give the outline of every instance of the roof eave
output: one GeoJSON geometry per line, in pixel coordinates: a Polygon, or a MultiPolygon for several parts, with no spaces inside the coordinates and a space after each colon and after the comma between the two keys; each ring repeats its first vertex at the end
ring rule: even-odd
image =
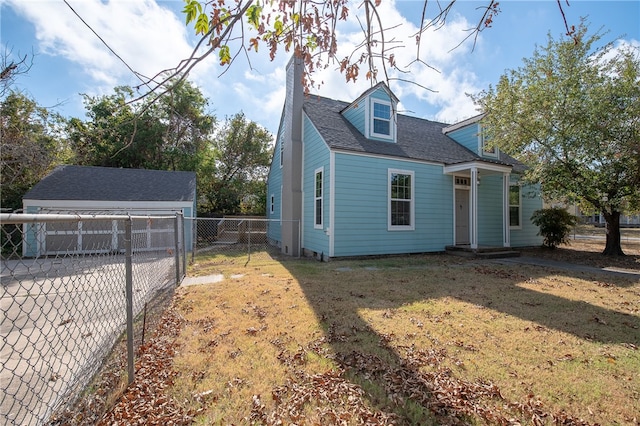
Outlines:
{"type": "Polygon", "coordinates": [[[483,113],[469,118],[460,122],[454,124],[443,128],[442,131],[443,135],[459,129],[475,123],[477,123],[487,114],[483,113]]]}
{"type": "Polygon", "coordinates": [[[498,173],[511,173],[513,166],[504,164],[491,163],[482,161],[476,161],[472,161],[453,164],[447,165],[444,166],[444,174],[453,174],[458,172],[470,170],[472,168],[476,168],[481,170],[485,170],[498,173]]]}
{"type": "Polygon", "coordinates": [[[341,114],[346,110],[353,106],[353,105],[361,102],[361,100],[365,98],[376,90],[381,87],[388,93],[394,103],[397,104],[399,103],[399,100],[395,94],[391,90],[384,82],[381,82],[368,89],[359,96],[353,101],[340,111],[341,114]]]}

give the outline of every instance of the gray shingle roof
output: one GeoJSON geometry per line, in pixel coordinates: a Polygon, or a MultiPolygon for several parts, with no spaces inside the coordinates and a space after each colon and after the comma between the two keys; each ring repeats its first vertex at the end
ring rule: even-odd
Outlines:
{"type": "Polygon", "coordinates": [[[24,195],[23,199],[64,200],[127,201],[193,201],[195,196],[196,180],[195,172],[113,168],[85,166],[65,165],[58,167],[34,186],[24,195]]]}
{"type": "Polygon", "coordinates": [[[331,149],[336,149],[442,163],[446,165],[476,161],[514,166],[514,171],[522,165],[518,161],[504,154],[500,156],[500,161],[483,158],[461,145],[442,133],[442,129],[450,125],[446,124],[398,114],[397,133],[397,143],[393,143],[371,140],[366,138],[350,123],[340,113],[350,104],[318,96],[308,96],[304,102],[304,110],[312,122],[331,149]]]}

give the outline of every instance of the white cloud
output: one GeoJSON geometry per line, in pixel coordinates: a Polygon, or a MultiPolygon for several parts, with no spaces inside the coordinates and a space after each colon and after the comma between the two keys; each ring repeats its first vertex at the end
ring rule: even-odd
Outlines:
{"type": "MultiPolygon", "coordinates": [[[[420,29],[399,13],[395,6],[395,2],[390,1],[381,3],[379,11],[384,27],[393,29],[386,32],[385,38],[389,44],[396,47],[393,51],[397,65],[408,72],[389,70],[389,74],[391,89],[414,115],[450,122],[476,115],[475,106],[465,94],[479,92],[478,78],[468,64],[467,56],[471,53],[472,40],[459,45],[467,35],[467,29],[474,26],[460,15],[451,14],[445,25],[435,29],[430,29],[423,34],[420,49],[420,60],[429,65],[416,61],[417,49],[415,36],[420,29]]],[[[361,68],[360,77],[356,83],[345,83],[345,77],[332,67],[317,73],[316,80],[324,83],[317,92],[324,96],[347,101],[352,100],[373,84],[365,78],[364,64],[361,68]]],[[[364,37],[358,27],[349,21],[346,25],[339,27],[339,51],[342,56],[347,56],[364,37]]],[[[384,74],[379,72],[378,81],[384,80],[384,74]]],[[[481,34],[478,39],[478,44],[482,42],[481,34]]]]}
{"type": "MultiPolygon", "coordinates": [[[[384,28],[395,27],[386,34],[386,41],[395,40],[402,47],[394,51],[399,66],[409,66],[409,75],[393,72],[389,77],[409,79],[436,92],[431,92],[416,85],[392,80],[391,88],[411,115],[451,122],[475,114],[475,108],[465,93],[476,93],[487,86],[501,70],[519,64],[521,57],[529,54],[535,42],[546,39],[546,21],[558,22],[557,6],[551,2],[534,2],[524,8],[524,2],[511,2],[497,19],[494,27],[480,34],[475,52],[471,53],[472,39],[455,48],[475,24],[478,13],[475,2],[459,2],[444,26],[423,35],[420,57],[440,72],[415,62],[417,22],[422,11],[422,1],[384,0],[379,9],[384,28]],[[549,16],[544,20],[522,12],[530,9],[539,14],[541,9],[548,10],[549,16]],[[522,13],[509,15],[513,7],[522,13]]],[[[92,95],[110,94],[114,86],[140,84],[135,77],[100,41],[61,0],[0,0],[2,7],[9,6],[19,18],[33,25],[39,66],[44,66],[48,58],[55,58],[56,75],[41,83],[33,71],[29,76],[29,89],[64,99],[76,99],[79,91],[92,95]]],[[[181,0],[68,0],[78,14],[136,71],[150,77],[163,69],[174,67],[190,55],[194,44],[193,28],[185,27],[181,0]]],[[[249,52],[250,68],[244,54],[239,55],[229,71],[223,75],[215,54],[195,66],[189,77],[210,101],[211,109],[221,118],[243,110],[249,118],[276,132],[284,99],[284,69],[291,55],[281,49],[273,62],[269,60],[267,48],[262,45],[259,53],[249,52]]],[[[349,102],[372,85],[365,77],[363,68],[357,83],[346,83],[344,75],[336,71],[338,64],[329,64],[328,69],[317,72],[315,80],[324,84],[313,93],[349,102]]],[[[347,56],[363,38],[356,15],[362,15],[358,2],[352,2],[349,19],[338,26],[340,56],[347,56]]],[[[13,22],[3,21],[3,39],[15,37],[10,28],[13,22]]],[[[597,11],[598,2],[578,2],[577,6],[597,11]]],[[[21,36],[19,40],[27,50],[34,44],[33,38],[21,36]]],[[[637,32],[632,32],[634,40],[625,42],[638,47],[637,32]]],[[[431,8],[439,7],[436,2],[428,2],[431,8]]]]}
{"type": "MultiPolygon", "coordinates": [[[[394,40],[396,62],[402,67],[409,66],[409,74],[390,72],[391,88],[415,115],[449,121],[473,114],[473,106],[464,92],[478,92],[476,76],[465,61],[470,49],[469,43],[450,51],[466,36],[464,30],[473,26],[462,17],[452,14],[445,26],[423,35],[419,58],[442,72],[414,62],[416,53],[415,36],[418,28],[399,13],[394,1],[383,1],[379,10],[385,28],[394,27],[384,35],[388,43],[394,40]],[[432,93],[416,85],[399,82],[393,78],[409,79],[436,91],[432,93]]],[[[162,70],[174,67],[192,53],[192,29],[184,25],[183,16],[150,0],[69,0],[72,7],[109,45],[135,71],[150,77],[162,70]]],[[[211,107],[221,119],[243,110],[248,118],[259,122],[274,133],[277,129],[284,100],[284,69],[291,55],[281,49],[272,63],[265,48],[257,54],[249,52],[252,70],[242,53],[226,73],[220,76],[224,69],[220,67],[214,54],[195,67],[189,77],[210,101],[211,107]]],[[[8,0],[9,5],[33,24],[41,52],[54,56],[61,56],[81,67],[89,79],[84,82],[88,94],[108,94],[116,85],[139,85],[138,81],[122,62],[99,40],[63,2],[8,0]]],[[[356,83],[346,83],[344,75],[338,72],[338,63],[316,73],[313,78],[322,86],[313,93],[350,102],[372,85],[365,77],[365,66],[361,66],[361,74],[356,83]]],[[[363,38],[356,15],[361,13],[354,4],[348,20],[339,24],[338,30],[340,58],[349,55],[363,38]]],[[[381,72],[377,79],[385,79],[381,72]]]]}
{"type": "Polygon", "coordinates": [[[607,61],[613,60],[616,56],[623,52],[631,52],[635,51],[637,56],[640,52],[640,41],[634,39],[628,40],[623,39],[619,39],[614,43],[612,48],[604,55],[603,59],[607,61]]]}
{"type": "MultiPolygon", "coordinates": [[[[385,21],[383,26],[396,28],[387,34],[387,40],[395,39],[402,48],[395,49],[396,62],[402,67],[411,64],[408,75],[392,71],[390,78],[401,78],[413,81],[437,92],[430,92],[415,84],[391,80],[391,88],[413,115],[449,122],[469,117],[476,114],[474,105],[466,94],[480,91],[476,76],[467,64],[467,57],[472,45],[468,43],[454,49],[467,34],[464,30],[472,25],[459,15],[451,15],[447,25],[423,35],[423,44],[420,58],[442,72],[414,62],[416,53],[415,36],[418,28],[400,14],[395,7],[395,3],[386,1],[381,4],[380,12],[385,21]]],[[[232,72],[243,79],[222,76],[220,80],[229,82],[222,85],[218,97],[244,111],[248,118],[258,121],[275,134],[277,130],[285,94],[285,67],[290,57],[282,50],[272,63],[264,51],[258,54],[250,53],[249,57],[255,70],[249,71],[245,60],[240,59],[233,65],[232,72]]],[[[327,68],[316,72],[313,77],[319,88],[311,90],[313,94],[350,102],[373,84],[365,78],[364,64],[357,82],[346,82],[344,74],[338,72],[339,64],[330,63],[327,68]]],[[[352,9],[349,21],[340,23],[338,28],[339,48],[338,57],[348,56],[361,41],[363,37],[354,14],[359,11],[352,9]]],[[[378,79],[384,80],[382,73],[378,79]]]]}
{"type": "Polygon", "coordinates": [[[188,42],[187,29],[174,13],[151,0],[129,1],[70,0],[69,4],[87,25],[63,2],[39,1],[29,2],[10,0],[9,5],[33,24],[40,51],[48,55],[61,56],[81,66],[86,74],[92,79],[94,84],[113,86],[125,84],[137,84],[135,76],[99,39],[91,30],[95,31],[124,62],[135,71],[149,78],[162,70],[176,66],[180,60],[187,57],[192,49],[188,42]]]}

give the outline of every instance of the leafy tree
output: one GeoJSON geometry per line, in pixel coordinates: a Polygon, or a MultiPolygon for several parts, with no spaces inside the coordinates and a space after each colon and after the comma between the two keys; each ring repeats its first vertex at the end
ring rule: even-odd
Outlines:
{"type": "Polygon", "coordinates": [[[197,175],[200,213],[239,213],[264,214],[266,201],[264,199],[266,175],[270,159],[269,145],[271,141],[271,135],[255,123],[248,121],[241,112],[225,122],[220,129],[216,129],[216,118],[204,112],[208,103],[199,90],[186,81],[182,81],[156,101],[146,99],[138,103],[127,103],[126,98],[132,96],[132,89],[128,87],[119,87],[114,90],[114,94],[100,97],[84,97],[89,120],[85,121],[75,118],[68,121],[67,132],[76,156],[76,163],[83,165],[170,170],[195,171],[197,175]]]}
{"type": "Polygon", "coordinates": [[[52,113],[45,108],[38,106],[34,100],[20,93],[11,92],[0,102],[0,161],[1,199],[0,204],[3,210],[11,211],[22,207],[22,196],[57,165],[65,161],[70,154],[59,133],[63,120],[58,114],[52,113]]]}
{"type": "Polygon", "coordinates": [[[199,189],[201,200],[200,207],[202,212],[212,212],[225,214],[240,213],[265,214],[266,188],[265,184],[270,162],[270,148],[272,141],[272,135],[266,130],[254,122],[247,120],[243,113],[239,113],[225,121],[222,127],[214,136],[208,164],[204,167],[209,173],[203,173],[199,185],[199,189]]]}
{"type": "Polygon", "coordinates": [[[76,163],[84,165],[89,165],[167,170],[179,170],[196,171],[209,144],[209,137],[214,127],[215,117],[206,113],[207,101],[198,89],[194,87],[187,81],[182,81],[176,85],[172,91],[153,103],[147,101],[129,105],[125,100],[134,93],[130,87],[117,87],[112,95],[97,97],[85,96],[85,104],[89,120],[84,122],[76,118],[69,120],[67,130],[72,144],[76,152],[76,163]]]}
{"type": "Polygon", "coordinates": [[[572,227],[576,224],[577,218],[564,209],[559,207],[553,207],[545,209],[535,210],[531,218],[532,222],[539,227],[538,235],[544,236],[543,244],[547,247],[554,249],[561,244],[566,244],[572,227]]]}
{"type": "Polygon", "coordinates": [[[606,246],[603,253],[609,255],[622,255],[619,221],[624,206],[637,207],[640,196],[640,51],[636,48],[614,49],[612,44],[596,47],[602,35],[589,35],[587,27],[583,22],[572,38],[564,37],[556,42],[550,35],[547,45],[536,49],[532,58],[524,59],[524,65],[503,75],[495,88],[491,87],[473,98],[485,114],[483,125],[489,140],[503,150],[519,158],[530,166],[525,176],[529,182],[541,182],[546,195],[554,199],[578,199],[601,212],[606,220],[606,246]]]}
{"type": "Polygon", "coordinates": [[[210,137],[215,128],[216,122],[215,116],[207,113],[208,102],[199,89],[187,82],[183,81],[177,83],[176,88],[160,99],[160,109],[163,113],[164,135],[164,144],[163,148],[165,160],[169,169],[174,170],[197,170],[210,144],[210,137]]]}

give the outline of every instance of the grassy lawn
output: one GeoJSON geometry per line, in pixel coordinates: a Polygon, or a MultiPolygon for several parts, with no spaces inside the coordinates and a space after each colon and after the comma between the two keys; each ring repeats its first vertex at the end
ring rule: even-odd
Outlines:
{"type": "MultiPolygon", "coordinates": [[[[209,425],[228,424],[303,425],[410,424],[637,425],[640,419],[640,281],[637,276],[563,271],[544,267],[499,264],[488,260],[474,260],[442,255],[424,255],[321,263],[313,260],[273,259],[266,253],[255,253],[248,265],[246,257],[200,256],[188,270],[190,276],[216,276],[211,283],[178,288],[166,308],[148,318],[149,336],[136,355],[136,380],[127,388],[124,342],[114,353],[113,365],[96,378],[95,391],[83,397],[79,406],[66,413],[59,424],[124,424],[209,425]]],[[[601,257],[604,240],[578,240],[552,251],[532,249],[521,254],[621,270],[640,270],[640,241],[623,241],[624,258],[601,257]]]]}
{"type": "MultiPolygon", "coordinates": [[[[164,395],[198,424],[504,424],[518,421],[524,424],[637,424],[640,406],[640,284],[636,278],[568,272],[529,266],[515,267],[442,255],[414,256],[321,263],[309,260],[268,260],[266,255],[246,265],[242,259],[200,256],[188,272],[192,275],[224,274],[224,281],[178,289],[171,310],[179,321],[172,350],[171,379],[165,383],[164,395]]],[[[636,246],[624,249],[635,255],[626,260],[631,269],[637,263],[640,253],[636,246]]]]}

